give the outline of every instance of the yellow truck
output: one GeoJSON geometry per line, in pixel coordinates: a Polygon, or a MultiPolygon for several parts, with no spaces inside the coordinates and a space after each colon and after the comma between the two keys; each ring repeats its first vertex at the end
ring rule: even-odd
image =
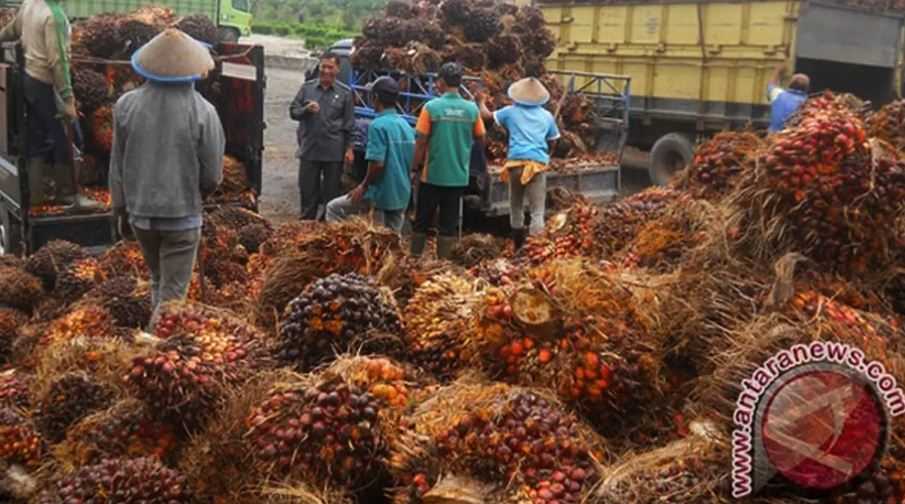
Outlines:
{"type": "Polygon", "coordinates": [[[695,140],[725,128],[765,127],[769,117],[767,84],[776,66],[785,62],[788,71],[805,72],[811,77],[812,93],[827,89],[855,94],[879,106],[899,96],[902,61],[903,15],[870,12],[833,3],[794,0],[688,1],[633,2],[608,0],[604,3],[586,2],[545,2],[539,4],[550,28],[558,38],[557,48],[546,63],[551,69],[631,76],[631,114],[629,144],[651,150],[650,176],[654,183],[663,183],[690,160],[695,140]]]}

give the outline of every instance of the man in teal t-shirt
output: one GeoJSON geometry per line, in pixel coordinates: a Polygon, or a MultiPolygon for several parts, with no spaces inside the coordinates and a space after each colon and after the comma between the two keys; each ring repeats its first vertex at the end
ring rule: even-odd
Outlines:
{"type": "Polygon", "coordinates": [[[423,108],[416,126],[418,138],[412,172],[413,178],[420,177],[411,253],[416,257],[421,255],[426,243],[427,233],[435,214],[439,209],[439,236],[437,242],[437,254],[441,259],[449,258],[456,241],[456,232],[460,199],[469,183],[469,168],[473,143],[485,137],[485,129],[476,104],[463,98],[458,91],[463,75],[462,67],[455,63],[446,63],[441,68],[435,85],[441,96],[428,102],[423,108]]]}
{"type": "Polygon", "coordinates": [[[335,222],[361,211],[370,203],[375,208],[375,219],[387,227],[400,232],[404,222],[404,213],[408,205],[411,193],[411,183],[407,173],[414,155],[415,136],[411,127],[395,110],[399,92],[398,82],[385,75],[374,82],[370,87],[378,116],[371,124],[368,131],[368,140],[365,157],[369,163],[367,173],[361,184],[347,194],[331,200],[326,207],[326,222],[335,222]]]}

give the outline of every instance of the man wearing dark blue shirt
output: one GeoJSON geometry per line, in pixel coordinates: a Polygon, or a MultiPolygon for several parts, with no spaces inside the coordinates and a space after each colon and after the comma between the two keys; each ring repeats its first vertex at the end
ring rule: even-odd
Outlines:
{"type": "Polygon", "coordinates": [[[768,99],[771,105],[770,123],[768,131],[772,134],[783,129],[788,118],[797,111],[800,106],[806,101],[810,86],[810,81],[808,76],[804,74],[796,74],[792,76],[788,88],[784,89],[780,86],[781,79],[785,69],[785,63],[776,68],[768,86],[768,99]]]}

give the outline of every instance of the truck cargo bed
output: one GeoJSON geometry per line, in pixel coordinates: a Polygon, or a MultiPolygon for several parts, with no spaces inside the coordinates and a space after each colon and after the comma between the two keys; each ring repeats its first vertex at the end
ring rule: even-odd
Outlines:
{"type": "MultiPolygon", "coordinates": [[[[579,194],[596,204],[608,202],[616,198],[620,191],[621,185],[620,165],[603,165],[583,164],[568,172],[558,172],[552,171],[547,173],[547,192],[554,188],[563,188],[575,194],[579,194]]],[[[500,216],[509,214],[509,184],[501,181],[499,177],[499,169],[492,170],[482,183],[482,212],[489,216],[500,216]]]]}

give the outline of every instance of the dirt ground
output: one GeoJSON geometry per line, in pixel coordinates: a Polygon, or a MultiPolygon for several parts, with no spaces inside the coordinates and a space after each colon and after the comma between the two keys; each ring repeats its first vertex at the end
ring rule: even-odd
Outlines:
{"type": "Polygon", "coordinates": [[[289,106],[303,81],[303,73],[271,68],[266,71],[267,87],[265,91],[265,120],[267,127],[264,133],[265,144],[263,172],[263,187],[260,203],[261,212],[276,223],[280,224],[297,218],[299,214],[299,194],[297,181],[298,163],[295,157],[296,145],[296,123],[289,118],[289,106]]]}
{"type": "MultiPolygon", "coordinates": [[[[284,69],[269,68],[266,73],[267,77],[267,87],[265,93],[265,119],[267,126],[265,133],[264,171],[263,190],[260,200],[261,213],[278,224],[296,219],[299,213],[299,195],[297,183],[298,162],[295,157],[296,145],[296,123],[289,118],[289,106],[303,81],[302,73],[284,69]]],[[[627,148],[623,173],[623,193],[628,194],[636,192],[649,184],[646,172],[646,153],[627,148]]]]}

